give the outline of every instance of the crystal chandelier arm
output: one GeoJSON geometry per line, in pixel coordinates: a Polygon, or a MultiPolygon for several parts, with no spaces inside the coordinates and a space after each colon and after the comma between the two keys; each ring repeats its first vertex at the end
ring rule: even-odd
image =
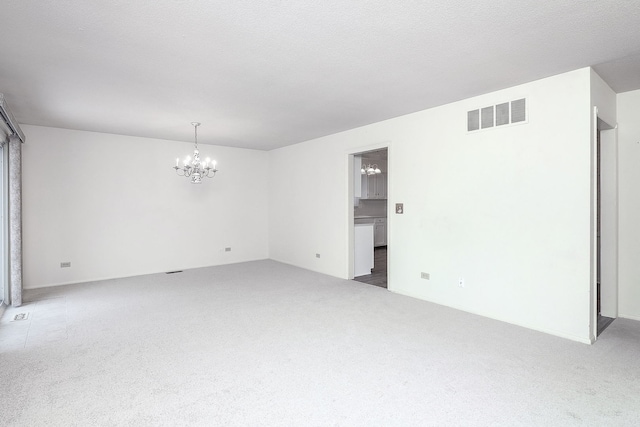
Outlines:
{"type": "Polygon", "coordinates": [[[176,166],[172,167],[176,170],[177,175],[180,176],[190,177],[196,168],[194,168],[190,165],[186,165],[186,166],[181,168],[176,166]]]}

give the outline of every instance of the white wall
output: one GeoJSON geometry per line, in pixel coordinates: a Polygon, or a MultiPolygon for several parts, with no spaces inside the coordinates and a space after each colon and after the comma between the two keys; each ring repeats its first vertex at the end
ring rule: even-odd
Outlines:
{"type": "Polygon", "coordinates": [[[617,94],[619,169],[619,268],[618,273],[619,293],[618,316],[640,320],[640,182],[640,90],[617,94]]]}
{"type": "Polygon", "coordinates": [[[405,214],[389,216],[389,288],[398,292],[584,342],[590,341],[590,243],[591,217],[590,72],[587,68],[310,141],[270,152],[270,258],[343,278],[348,276],[348,153],[389,142],[389,203],[404,202],[405,214]],[[528,99],[529,123],[470,133],[466,132],[466,111],[524,97],[528,99]],[[431,281],[420,280],[420,272],[430,272],[431,281]],[[309,173],[310,160],[319,167],[319,172],[309,173]],[[465,278],[466,288],[457,287],[458,277],[465,278]]]}
{"type": "Polygon", "coordinates": [[[268,258],[267,225],[268,186],[264,178],[268,156],[267,152],[206,145],[201,145],[201,153],[217,160],[220,171],[216,177],[199,185],[190,184],[186,178],[178,177],[172,168],[176,157],[183,157],[193,152],[193,143],[151,139],[24,125],[27,141],[23,146],[23,179],[24,285],[28,288],[168,271],[268,258]],[[71,261],[71,268],[59,268],[62,261],[71,261]],[[223,252],[224,247],[232,247],[231,252],[223,252]]]}
{"type": "Polygon", "coordinates": [[[598,117],[611,126],[615,128],[617,117],[617,113],[616,94],[600,76],[595,71],[591,70],[591,97],[592,101],[591,105],[598,108],[598,117]]]}

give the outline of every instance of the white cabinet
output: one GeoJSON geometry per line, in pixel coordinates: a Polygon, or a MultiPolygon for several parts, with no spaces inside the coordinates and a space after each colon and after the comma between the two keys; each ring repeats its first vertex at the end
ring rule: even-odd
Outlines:
{"type": "Polygon", "coordinates": [[[362,175],[361,191],[363,196],[367,195],[366,196],[367,199],[387,199],[387,177],[385,173],[380,174],[368,175],[362,175]]]}
{"type": "Polygon", "coordinates": [[[374,247],[384,246],[388,245],[387,244],[386,219],[387,218],[375,218],[374,223],[374,247]]]}
{"type": "Polygon", "coordinates": [[[362,225],[368,225],[371,227],[371,231],[372,243],[373,247],[386,246],[387,244],[387,217],[361,217],[359,218],[355,218],[355,226],[356,228],[362,225]]]}
{"type": "Polygon", "coordinates": [[[354,236],[355,240],[354,245],[354,277],[371,274],[371,271],[374,266],[374,240],[373,225],[370,223],[366,224],[356,224],[354,228],[354,236]]]}
{"type": "Polygon", "coordinates": [[[382,199],[387,199],[387,177],[386,173],[376,174],[375,187],[375,198],[382,199]]]}
{"type": "Polygon", "coordinates": [[[376,199],[377,197],[377,181],[378,183],[377,176],[379,175],[368,175],[366,176],[367,186],[367,198],[370,199],[376,199]]]}

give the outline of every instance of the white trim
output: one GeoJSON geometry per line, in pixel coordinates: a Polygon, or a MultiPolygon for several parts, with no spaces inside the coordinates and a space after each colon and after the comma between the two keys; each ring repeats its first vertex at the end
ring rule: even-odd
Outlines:
{"type": "Polygon", "coordinates": [[[591,142],[590,146],[591,152],[591,174],[590,178],[591,196],[591,206],[590,223],[591,227],[590,244],[590,274],[589,293],[590,297],[589,302],[589,331],[590,339],[595,342],[597,339],[597,279],[598,275],[597,256],[597,221],[598,217],[597,210],[597,203],[598,199],[597,190],[598,163],[597,158],[597,132],[598,110],[597,106],[593,106],[591,121],[592,126],[591,133],[591,142]]]}
{"type": "MultiPolygon", "coordinates": [[[[598,107],[594,105],[592,113],[591,162],[591,226],[590,247],[591,257],[590,268],[591,272],[590,277],[590,323],[589,327],[591,339],[595,342],[597,339],[597,320],[598,316],[597,303],[598,294],[597,289],[597,279],[599,274],[602,278],[602,272],[598,272],[598,264],[597,255],[598,247],[597,242],[598,202],[598,198],[597,178],[600,173],[601,165],[598,164],[597,154],[598,136],[598,125],[600,122],[606,124],[609,128],[606,130],[613,130],[617,128],[617,125],[613,126],[598,116],[598,107]]],[[[617,266],[617,251],[615,256],[616,258],[615,263],[617,266]]],[[[617,130],[615,130],[616,134],[616,145],[617,143],[617,130]]],[[[616,233],[617,231],[617,218],[616,220],[616,233]]],[[[617,199],[617,187],[616,189],[616,201],[617,199]]],[[[618,169],[616,165],[616,175],[618,169]]],[[[617,280],[617,270],[616,272],[616,282],[617,280]]]]}
{"type": "Polygon", "coordinates": [[[251,259],[234,262],[194,266],[183,268],[176,267],[168,270],[147,272],[128,276],[109,276],[79,280],[38,285],[32,286],[25,288],[26,291],[45,288],[81,284],[112,280],[139,277],[160,274],[166,274],[167,272],[178,271],[186,271],[195,269],[215,267],[250,262],[272,260],[269,258],[257,258],[255,259],[251,259]]]}
{"type": "Polygon", "coordinates": [[[618,318],[622,318],[636,321],[640,321],[640,316],[634,315],[630,315],[619,313],[618,316],[618,318]]]}
{"type": "Polygon", "coordinates": [[[0,273],[2,276],[0,279],[0,284],[3,288],[3,302],[9,305],[11,300],[10,289],[9,264],[9,226],[8,222],[9,214],[9,190],[8,179],[9,175],[8,160],[8,139],[0,149],[0,153],[2,165],[0,177],[0,210],[2,208],[0,224],[0,245],[2,245],[0,263],[0,273]]]}
{"type": "Polygon", "coordinates": [[[613,318],[618,317],[618,305],[619,293],[618,288],[619,266],[619,246],[618,242],[619,230],[619,196],[618,135],[617,124],[612,126],[598,117],[600,140],[600,168],[601,190],[600,194],[601,216],[601,224],[600,237],[601,245],[600,264],[601,270],[600,274],[601,288],[600,294],[601,298],[601,315],[613,318]]]}

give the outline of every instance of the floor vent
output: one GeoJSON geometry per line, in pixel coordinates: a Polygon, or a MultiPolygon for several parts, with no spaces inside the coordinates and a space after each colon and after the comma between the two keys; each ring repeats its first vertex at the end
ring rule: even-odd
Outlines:
{"type": "Polygon", "coordinates": [[[473,110],[467,112],[467,129],[469,133],[477,130],[498,127],[511,124],[527,122],[526,98],[516,100],[502,103],[473,110]]]}
{"type": "Polygon", "coordinates": [[[15,315],[14,316],[12,320],[13,321],[20,321],[27,320],[29,315],[28,311],[23,313],[19,313],[15,315]]]}
{"type": "Polygon", "coordinates": [[[181,270],[176,270],[178,271],[174,271],[166,272],[166,274],[174,274],[184,272],[181,270]]]}

